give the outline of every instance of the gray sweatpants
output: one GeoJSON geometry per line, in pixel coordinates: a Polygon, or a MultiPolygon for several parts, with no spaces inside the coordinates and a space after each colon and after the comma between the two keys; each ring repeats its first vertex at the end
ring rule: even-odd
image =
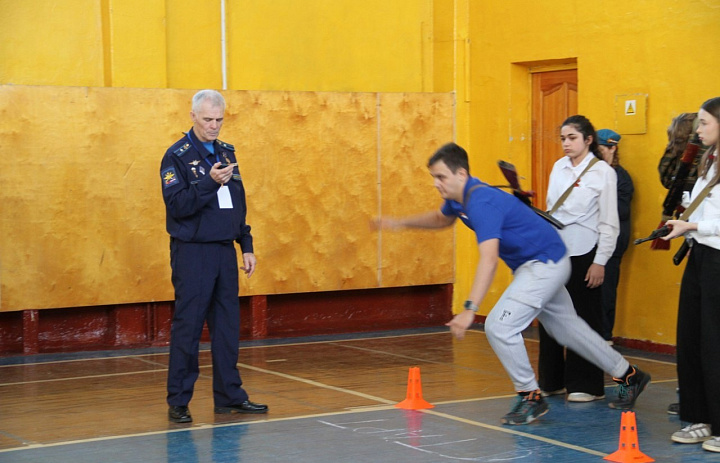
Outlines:
{"type": "Polygon", "coordinates": [[[533,391],[538,389],[538,384],[525,347],[522,331],[536,318],[540,321],[548,333],[560,344],[565,346],[614,377],[623,377],[630,364],[578,316],[573,306],[571,298],[564,285],[568,280],[571,270],[570,259],[565,255],[558,263],[551,262],[529,261],[515,270],[513,280],[486,318],[485,331],[490,344],[509,375],[517,391],[533,391]]]}

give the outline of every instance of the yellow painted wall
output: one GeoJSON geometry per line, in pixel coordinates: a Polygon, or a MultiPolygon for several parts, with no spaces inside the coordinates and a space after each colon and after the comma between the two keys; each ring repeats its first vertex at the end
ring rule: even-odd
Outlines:
{"type": "MultiPolygon", "coordinates": [[[[647,133],[623,136],[620,146],[622,164],[632,176],[636,189],[633,204],[633,239],[645,236],[658,225],[666,191],[659,182],[657,164],[667,142],[666,129],[673,117],[682,112],[695,111],[705,99],[720,95],[720,80],[715,77],[720,56],[716,38],[720,33],[720,0],[656,0],[587,2],[582,1],[542,2],[510,0],[471,2],[472,80],[471,124],[474,132],[470,140],[473,165],[499,181],[501,177],[494,163],[501,158],[508,158],[530,180],[531,158],[530,70],[564,61],[576,60],[579,79],[579,112],[589,117],[597,128],[616,127],[615,99],[618,94],[648,94],[647,133]]],[[[674,243],[672,252],[650,250],[648,244],[630,248],[623,259],[615,335],[674,345],[677,303],[682,267],[675,267],[670,260],[679,243],[674,243]]],[[[472,270],[458,259],[458,281],[462,272],[472,270]]],[[[494,295],[498,296],[503,287],[494,285],[494,295]]]]}
{"type": "MultiPolygon", "coordinates": [[[[383,211],[394,214],[401,208],[416,212],[437,200],[424,166],[425,154],[452,135],[454,98],[452,94],[407,93],[403,94],[225,91],[228,108],[221,138],[235,145],[248,199],[248,221],[253,228],[259,270],[251,280],[241,279],[242,295],[269,294],[450,283],[453,276],[452,231],[383,235],[371,231],[369,221],[383,211]]],[[[15,169],[0,169],[0,237],[0,311],[173,300],[159,166],[164,151],[190,127],[189,110],[193,90],[15,86],[0,86],[0,151],[22,161],[22,170],[36,173],[23,182],[15,169]]]]}
{"type": "Polygon", "coordinates": [[[0,0],[0,83],[19,85],[55,85],[94,86],[103,85],[104,44],[103,39],[101,6],[98,1],[90,0],[57,1],[53,0],[34,0],[28,1],[0,0]]]}
{"type": "Polygon", "coordinates": [[[0,0],[0,10],[7,20],[0,29],[0,84],[14,84],[0,91],[0,150],[33,159],[45,169],[43,189],[30,189],[2,177],[3,200],[0,310],[93,305],[172,299],[161,198],[156,190],[157,164],[166,147],[191,125],[188,118],[190,91],[162,90],[167,87],[179,89],[220,88],[226,79],[229,89],[260,89],[264,92],[225,91],[229,106],[223,138],[235,144],[249,162],[243,165],[258,256],[264,270],[242,285],[243,294],[319,291],[452,282],[454,265],[452,232],[380,234],[369,231],[369,219],[383,211],[399,214],[398,204],[415,213],[438,202],[423,164],[434,149],[454,136],[454,98],[449,92],[441,95],[408,93],[432,89],[433,26],[432,1],[364,2],[225,1],[225,60],[223,69],[223,29],[220,1],[207,2],[114,0],[53,2],[0,0]],[[340,92],[355,89],[400,92],[391,94],[340,92]],[[19,87],[46,84],[58,87],[19,87]]]}
{"type": "MultiPolygon", "coordinates": [[[[675,114],[695,110],[704,99],[720,94],[720,81],[710,77],[720,51],[713,40],[720,28],[720,0],[655,0],[586,2],[577,0],[535,2],[528,0],[401,0],[389,1],[275,0],[226,0],[227,83],[229,89],[348,92],[382,92],[455,91],[454,138],[469,149],[473,173],[493,182],[503,180],[494,162],[507,158],[531,179],[531,150],[530,72],[573,62],[579,71],[579,109],[599,127],[615,125],[615,96],[635,93],[648,94],[647,133],[622,137],[623,164],[635,179],[634,237],[644,236],[657,225],[665,191],[658,182],[656,166],[666,141],[665,129],[675,114]]],[[[177,0],[119,1],[68,0],[61,3],[47,0],[0,0],[0,84],[26,85],[99,86],[190,89],[222,86],[220,1],[192,3],[177,0]]],[[[616,335],[674,344],[675,308],[682,268],[672,266],[669,252],[652,252],[647,247],[631,248],[624,259],[616,335]]],[[[460,226],[456,232],[455,304],[461,302],[468,292],[478,255],[472,234],[460,226]]],[[[512,276],[503,270],[482,310],[487,312],[512,276]]],[[[175,128],[165,120],[155,123],[164,130],[175,128]]],[[[431,152],[429,148],[416,159],[422,163],[431,152]]]]}
{"type": "Polygon", "coordinates": [[[398,1],[376,0],[350,1],[322,0],[307,1],[279,0],[260,2],[253,0],[229,1],[228,12],[228,55],[232,62],[228,80],[229,88],[252,89],[335,91],[381,91],[385,92],[432,91],[432,35],[433,21],[431,0],[404,0],[398,1]]]}

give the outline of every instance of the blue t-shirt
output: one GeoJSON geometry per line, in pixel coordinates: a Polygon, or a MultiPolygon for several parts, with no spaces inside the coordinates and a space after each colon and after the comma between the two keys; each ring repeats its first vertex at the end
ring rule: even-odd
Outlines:
{"type": "Polygon", "coordinates": [[[441,209],[443,215],[459,217],[466,226],[475,231],[478,243],[495,238],[499,239],[499,256],[514,272],[520,265],[532,260],[557,262],[566,254],[566,247],[554,227],[538,215],[529,207],[511,194],[490,186],[471,176],[465,187],[466,205],[453,200],[446,200],[441,209]],[[468,198],[467,191],[475,185],[484,185],[471,192],[468,198]]]}

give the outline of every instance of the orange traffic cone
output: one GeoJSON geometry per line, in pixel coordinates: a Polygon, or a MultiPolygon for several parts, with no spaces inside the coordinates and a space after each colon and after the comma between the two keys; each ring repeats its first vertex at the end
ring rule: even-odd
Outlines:
{"type": "Polygon", "coordinates": [[[421,384],[420,371],[419,367],[411,367],[409,370],[407,390],[407,395],[405,400],[395,405],[394,407],[412,410],[431,408],[435,406],[422,399],[422,388],[421,384]]]}
{"type": "Polygon", "coordinates": [[[639,450],[639,446],[637,433],[635,412],[630,411],[622,413],[619,446],[618,450],[604,458],[606,460],[621,463],[636,463],[654,462],[655,460],[644,454],[639,450]]]}

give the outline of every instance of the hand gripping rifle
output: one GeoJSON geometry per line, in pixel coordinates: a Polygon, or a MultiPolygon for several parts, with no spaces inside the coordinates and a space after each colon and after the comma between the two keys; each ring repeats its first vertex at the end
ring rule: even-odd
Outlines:
{"type": "MultiPolygon", "coordinates": [[[[672,227],[667,225],[663,225],[655,230],[647,237],[635,240],[634,243],[636,245],[647,241],[654,240],[659,240],[665,242],[665,240],[660,240],[660,238],[666,236],[672,231],[672,227]]],[[[676,266],[680,264],[686,255],[689,250],[689,245],[685,239],[682,244],[676,253],[673,257],[673,262],[676,266]]]]}
{"type": "Polygon", "coordinates": [[[554,226],[559,229],[563,229],[564,225],[545,211],[532,206],[530,198],[534,197],[535,193],[532,191],[524,191],[520,186],[518,174],[514,165],[505,161],[499,160],[497,165],[510,185],[496,186],[499,188],[510,188],[515,196],[531,208],[536,213],[554,226]]]}

